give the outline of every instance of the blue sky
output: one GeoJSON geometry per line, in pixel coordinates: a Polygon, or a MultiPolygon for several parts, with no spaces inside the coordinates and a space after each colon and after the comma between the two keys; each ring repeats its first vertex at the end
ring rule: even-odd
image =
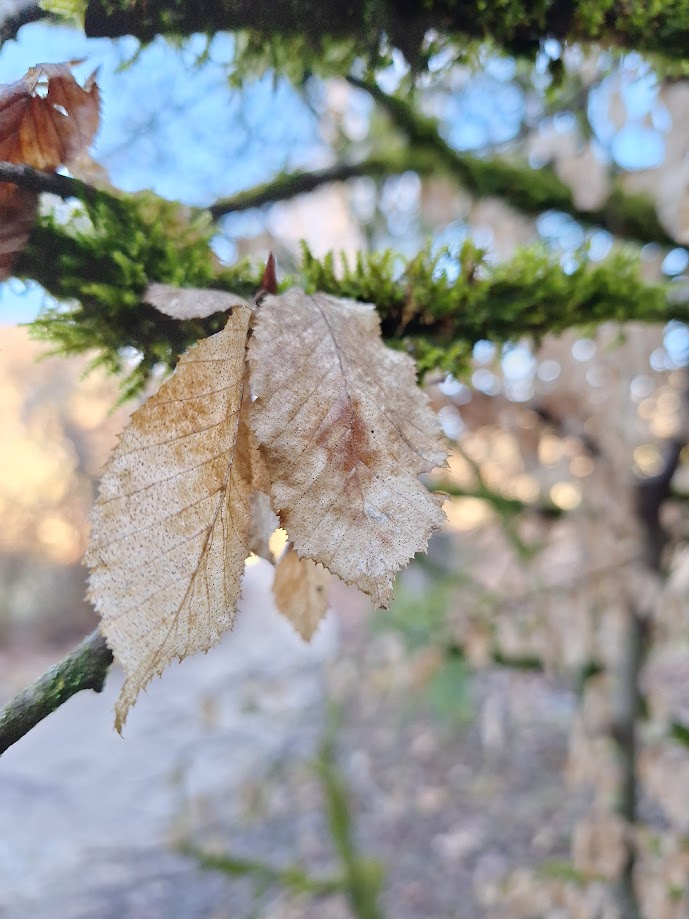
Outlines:
{"type": "MultiPolygon", "coordinates": [[[[84,77],[97,68],[102,97],[101,127],[92,154],[109,172],[113,184],[129,192],[149,187],[162,196],[199,206],[269,178],[275,171],[321,162],[326,150],[318,137],[316,117],[297,93],[284,81],[267,77],[249,83],[240,91],[229,88],[227,63],[232,57],[233,39],[221,34],[212,41],[209,60],[199,67],[194,64],[206,41],[198,36],[181,52],[158,40],[135,57],[138,44],[135,39],[86,39],[80,31],[67,27],[37,23],[22,28],[16,41],[6,42],[0,53],[0,83],[12,82],[37,63],[86,59],[75,71],[84,77]]],[[[23,284],[0,285],[0,322],[12,324],[31,319],[40,307],[43,295],[37,288],[27,293],[23,284]]]]}

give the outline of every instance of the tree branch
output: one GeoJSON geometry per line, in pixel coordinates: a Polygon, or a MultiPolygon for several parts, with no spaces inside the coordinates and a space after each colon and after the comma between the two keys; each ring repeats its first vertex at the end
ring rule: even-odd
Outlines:
{"type": "Polygon", "coordinates": [[[422,57],[424,36],[431,27],[455,37],[460,44],[468,39],[490,39],[512,53],[534,56],[545,36],[567,42],[594,42],[610,47],[630,48],[643,53],[650,52],[678,61],[685,59],[689,42],[689,23],[682,0],[648,4],[626,0],[562,0],[526,4],[523,0],[505,0],[499,3],[474,0],[407,0],[403,4],[392,0],[351,0],[347,3],[316,3],[310,0],[208,0],[201,4],[194,0],[116,0],[91,0],[86,9],[85,24],[86,35],[116,37],[130,33],[147,42],[157,34],[188,35],[199,32],[247,29],[266,41],[275,35],[303,35],[317,47],[327,39],[347,38],[359,53],[369,56],[372,40],[385,33],[393,46],[403,49],[407,55],[422,57]]]}
{"type": "Polygon", "coordinates": [[[0,48],[6,41],[15,39],[20,28],[25,25],[48,16],[47,11],[43,10],[35,0],[8,0],[4,4],[4,11],[0,17],[0,48]]]}
{"type": "Polygon", "coordinates": [[[229,197],[220,199],[208,209],[214,220],[230,213],[238,212],[289,199],[298,195],[310,192],[325,184],[346,181],[352,178],[365,176],[374,177],[386,176],[410,169],[418,171],[428,171],[429,163],[425,160],[425,168],[420,157],[415,161],[411,156],[404,160],[391,156],[373,156],[356,163],[342,163],[319,170],[287,172],[279,174],[269,181],[229,197]]]}
{"type": "Polygon", "coordinates": [[[0,714],[0,755],[76,693],[82,690],[91,689],[98,693],[102,691],[106,676],[113,659],[112,653],[98,629],[89,635],[71,652],[7,704],[0,714]]]}
{"type": "Polygon", "coordinates": [[[28,191],[50,193],[64,199],[75,198],[86,202],[93,203],[100,200],[115,205],[119,204],[119,199],[114,195],[90,185],[78,179],[62,175],[57,173],[45,172],[24,164],[18,164],[0,161],[0,182],[10,183],[28,191]]]}
{"type": "Polygon", "coordinates": [[[528,214],[536,214],[552,209],[564,212],[584,223],[599,225],[619,237],[642,243],[656,243],[668,246],[684,245],[669,234],[660,224],[653,202],[644,195],[627,193],[616,185],[599,209],[583,209],[576,206],[571,188],[556,176],[550,168],[533,169],[524,163],[502,157],[479,157],[457,151],[442,138],[437,121],[419,113],[407,100],[385,93],[375,82],[350,76],[347,81],[353,86],[367,92],[388,115],[415,151],[430,154],[439,171],[445,170],[475,197],[498,196],[513,207],[528,214]]]}
{"type": "MultiPolygon", "coordinates": [[[[633,598],[628,604],[626,628],[619,662],[615,719],[612,734],[617,746],[620,766],[620,793],[617,809],[632,831],[638,819],[639,776],[638,771],[639,741],[639,720],[642,715],[644,703],[641,685],[641,672],[651,642],[652,610],[642,607],[633,598]]],[[[663,577],[662,554],[668,538],[661,521],[662,507],[671,494],[671,482],[679,464],[682,450],[686,444],[684,439],[677,438],[668,444],[663,467],[659,474],[650,478],[637,480],[634,490],[636,517],[641,529],[642,565],[652,578],[663,577]]],[[[618,902],[625,919],[640,919],[641,912],[634,884],[634,872],[637,859],[634,838],[630,833],[624,866],[617,885],[618,902]]]]}

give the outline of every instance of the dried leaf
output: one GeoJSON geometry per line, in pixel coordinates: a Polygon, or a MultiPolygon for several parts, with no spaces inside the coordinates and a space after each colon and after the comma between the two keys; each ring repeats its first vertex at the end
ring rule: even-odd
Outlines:
{"type": "MultiPolygon", "coordinates": [[[[273,563],[274,557],[269,544],[270,538],[281,523],[272,508],[270,497],[270,481],[264,459],[253,431],[247,425],[245,441],[248,453],[248,460],[251,470],[251,481],[253,492],[251,496],[251,524],[249,534],[249,544],[251,552],[273,563]]],[[[243,416],[248,419],[250,410],[249,387],[247,387],[244,396],[243,416]]]]}
{"type": "Polygon", "coordinates": [[[288,544],[277,565],[273,585],[273,592],[277,608],[290,622],[303,639],[309,642],[326,613],[328,604],[327,587],[331,575],[322,566],[309,559],[300,559],[292,546],[288,544]]]}
{"type": "Polygon", "coordinates": [[[233,622],[245,560],[249,553],[251,473],[249,440],[246,425],[239,422],[245,384],[245,347],[251,313],[245,306],[234,310],[224,330],[200,342],[181,358],[174,375],[134,415],[109,463],[101,483],[100,496],[92,516],[92,537],[86,560],[90,568],[90,596],[102,618],[101,629],[127,676],[116,709],[116,727],[120,730],[140,690],[171,661],[211,647],[233,622]]]}
{"type": "Polygon", "coordinates": [[[251,525],[249,535],[249,545],[251,552],[273,563],[274,557],[269,542],[272,535],[280,525],[279,519],[272,509],[269,495],[261,491],[256,491],[251,497],[251,525]]]}
{"type": "Polygon", "coordinates": [[[8,183],[0,183],[0,281],[7,279],[10,275],[12,266],[16,256],[25,246],[29,238],[35,219],[38,203],[38,194],[22,189],[8,183]]]}
{"type": "MultiPolygon", "coordinates": [[[[0,161],[29,165],[38,169],[53,171],[60,165],[68,165],[87,150],[97,130],[99,118],[99,91],[91,76],[83,90],[71,74],[70,64],[44,64],[30,69],[22,80],[0,88],[0,161]]],[[[36,213],[38,198],[36,193],[25,191],[10,183],[0,183],[0,281],[9,277],[13,261],[28,240],[36,213]]]]}
{"type": "Polygon", "coordinates": [[[0,160],[26,164],[38,169],[53,171],[60,165],[69,165],[70,161],[89,148],[97,129],[99,121],[99,92],[93,75],[86,83],[84,88],[80,87],[71,72],[71,63],[59,64],[42,64],[30,69],[23,79],[0,89],[0,160]]]}
{"type": "Polygon", "coordinates": [[[435,417],[424,394],[417,388],[414,365],[409,357],[385,347],[380,338],[379,322],[373,306],[319,294],[309,296],[295,287],[281,296],[266,296],[259,308],[249,349],[252,394],[251,423],[263,451],[272,486],[273,505],[299,556],[310,558],[368,594],[377,606],[388,606],[395,572],[426,545],[431,532],[442,524],[441,496],[430,494],[417,477],[446,462],[447,455],[435,417]]]}
{"type": "Polygon", "coordinates": [[[87,152],[83,152],[70,160],[69,168],[72,176],[94,187],[112,192],[116,192],[116,188],[111,181],[109,173],[107,169],[87,152]]]}
{"type": "Polygon", "coordinates": [[[183,288],[157,283],[152,283],[147,287],[143,299],[164,314],[178,320],[198,318],[205,318],[219,312],[226,312],[235,307],[248,305],[243,299],[233,294],[220,290],[187,288],[183,288]]]}

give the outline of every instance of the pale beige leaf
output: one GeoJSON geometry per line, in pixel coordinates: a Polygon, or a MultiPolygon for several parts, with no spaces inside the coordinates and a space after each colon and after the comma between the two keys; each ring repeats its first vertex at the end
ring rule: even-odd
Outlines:
{"type": "Polygon", "coordinates": [[[271,481],[273,506],[300,557],[309,557],[368,594],[378,607],[389,604],[394,574],[417,552],[425,549],[430,533],[443,523],[442,497],[429,493],[418,476],[446,462],[447,454],[438,423],[425,395],[417,388],[414,364],[409,357],[385,347],[380,338],[379,322],[373,306],[319,294],[308,296],[295,287],[281,296],[266,296],[258,310],[249,350],[252,395],[251,422],[264,454],[271,481]]]}
{"type": "Polygon", "coordinates": [[[151,283],[146,289],[143,299],[164,314],[178,320],[183,320],[197,318],[205,318],[216,313],[226,312],[235,307],[247,306],[246,302],[241,298],[231,293],[219,290],[211,289],[181,288],[169,285],[157,283],[151,283]]]}
{"type": "MultiPolygon", "coordinates": [[[[270,481],[264,459],[257,440],[251,428],[247,426],[245,440],[251,472],[251,483],[253,491],[251,498],[251,524],[249,534],[250,551],[273,564],[274,558],[269,542],[272,535],[280,525],[279,519],[272,509],[270,497],[270,481]]],[[[244,396],[243,416],[248,418],[250,410],[250,395],[247,387],[244,396]]]]}
{"type": "Polygon", "coordinates": [[[181,359],[174,374],[133,416],[108,464],[100,485],[100,496],[92,516],[92,537],[85,561],[91,569],[89,595],[101,617],[101,629],[125,673],[125,682],[116,707],[116,725],[119,731],[140,690],[171,661],[211,647],[233,623],[248,546],[251,482],[248,431],[240,416],[245,384],[245,348],[251,313],[246,307],[234,310],[224,330],[192,347],[181,359]]]}
{"type": "Polygon", "coordinates": [[[261,491],[255,491],[251,497],[251,508],[252,512],[249,536],[249,547],[251,552],[273,563],[273,555],[270,545],[270,537],[280,525],[279,519],[272,509],[269,495],[261,491]]]}
{"type": "Polygon", "coordinates": [[[305,558],[301,560],[292,546],[288,544],[276,567],[273,587],[273,591],[277,609],[286,617],[304,640],[309,642],[326,613],[328,603],[327,590],[330,574],[323,566],[305,558]]]}

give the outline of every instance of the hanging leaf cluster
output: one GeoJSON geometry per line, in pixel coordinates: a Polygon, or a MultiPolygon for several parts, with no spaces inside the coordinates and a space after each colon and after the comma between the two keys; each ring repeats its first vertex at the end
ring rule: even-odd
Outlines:
{"type": "Polygon", "coordinates": [[[417,386],[413,360],[383,345],[374,306],[294,288],[279,296],[262,293],[251,303],[219,291],[179,289],[158,284],[150,286],[145,300],[177,319],[231,310],[224,330],[197,343],[181,358],[173,375],[133,416],[105,470],[92,519],[92,537],[86,560],[90,570],[90,596],[102,620],[102,631],[125,672],[125,682],[116,707],[116,725],[119,730],[139,692],[172,661],[211,647],[234,622],[246,557],[252,552],[268,557],[268,538],[277,526],[285,528],[290,541],[277,566],[274,589],[277,605],[304,638],[311,637],[327,607],[327,580],[332,574],[365,592],[378,607],[388,607],[395,573],[427,545],[430,534],[443,523],[442,496],[430,493],[418,476],[446,463],[447,453],[434,412],[417,386]]]}

